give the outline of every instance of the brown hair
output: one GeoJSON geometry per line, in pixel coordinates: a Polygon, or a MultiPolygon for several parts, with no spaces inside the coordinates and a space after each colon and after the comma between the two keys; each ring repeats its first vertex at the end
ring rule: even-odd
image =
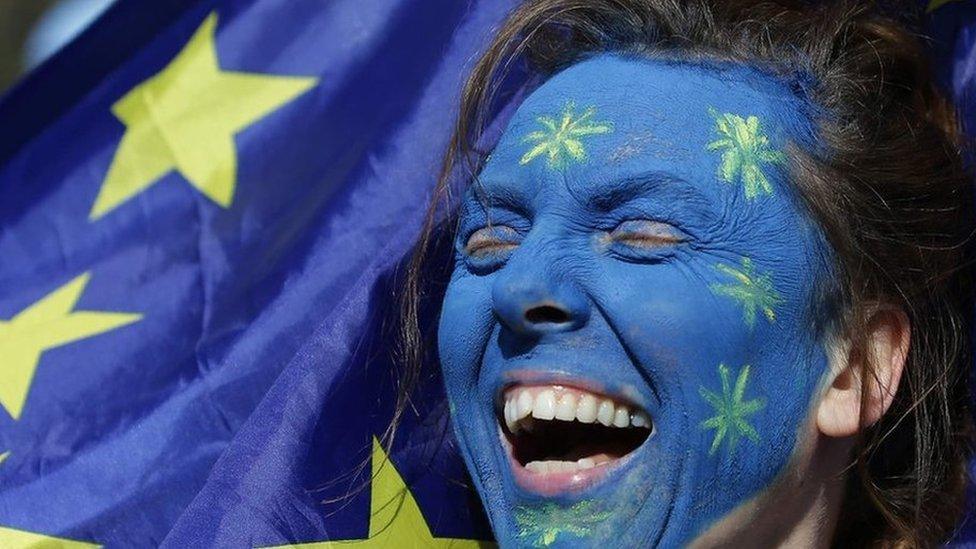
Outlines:
{"type": "MultiPolygon", "coordinates": [[[[837,1],[822,2],[735,0],[526,0],[503,24],[474,69],[463,91],[458,122],[420,241],[407,275],[402,310],[402,341],[406,362],[398,415],[404,408],[424,356],[417,314],[425,295],[425,255],[435,238],[445,204],[450,210],[451,176],[461,166],[473,177],[485,155],[473,145],[481,135],[500,83],[515,63],[523,63],[542,79],[588,55],[605,51],[663,54],[690,60],[744,62],[793,82],[820,110],[815,119],[823,151],[793,149],[792,178],[814,219],[818,221],[835,251],[837,279],[827,298],[841,305],[834,319],[857,353],[863,346],[865,311],[872,302],[901,306],[912,324],[911,344],[900,387],[891,408],[881,421],[862,433],[854,454],[835,545],[929,546],[949,536],[961,517],[970,448],[970,415],[966,373],[971,363],[972,267],[972,182],[963,167],[960,134],[953,110],[933,86],[919,37],[869,2],[837,1]]],[[[863,361],[862,379],[870,379],[870,363],[863,361]]]]}

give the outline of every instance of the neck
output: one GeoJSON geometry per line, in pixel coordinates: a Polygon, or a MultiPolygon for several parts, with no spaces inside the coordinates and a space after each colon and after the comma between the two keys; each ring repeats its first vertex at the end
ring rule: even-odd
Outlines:
{"type": "Polygon", "coordinates": [[[759,495],[744,503],[716,523],[691,545],[696,548],[752,546],[803,548],[830,547],[835,532],[844,493],[845,479],[844,472],[851,447],[850,441],[825,437],[814,431],[808,432],[807,443],[794,457],[777,480],[759,495]]]}
{"type": "Polygon", "coordinates": [[[817,442],[818,449],[811,459],[810,467],[803,472],[796,471],[797,477],[792,484],[796,492],[785,496],[782,501],[791,503],[794,518],[792,527],[787,530],[778,545],[784,547],[826,548],[831,546],[834,537],[844,494],[845,480],[843,470],[846,465],[850,450],[850,442],[824,437],[817,442]]]}

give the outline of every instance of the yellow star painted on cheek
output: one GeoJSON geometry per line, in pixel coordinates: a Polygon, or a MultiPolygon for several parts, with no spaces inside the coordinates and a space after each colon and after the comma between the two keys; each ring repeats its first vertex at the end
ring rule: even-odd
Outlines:
{"type": "Polygon", "coordinates": [[[318,79],[223,71],[219,67],[215,43],[216,13],[211,13],[183,49],[161,72],[137,86],[112,106],[112,111],[127,127],[90,213],[90,220],[96,220],[147,188],[175,169],[195,188],[225,209],[232,204],[236,184],[237,160],[234,135],[316,85],[318,79]]]}
{"type": "Polygon", "coordinates": [[[0,547],[11,548],[52,549],[87,549],[100,547],[99,545],[60,538],[4,527],[0,527],[0,547]]]}
{"type": "Polygon", "coordinates": [[[371,504],[369,534],[367,539],[318,542],[281,546],[293,549],[320,549],[345,547],[380,548],[396,547],[415,548],[454,548],[458,549],[488,547],[494,547],[492,543],[475,540],[439,538],[433,536],[413,496],[378,441],[374,437],[372,459],[371,504]]]}
{"type": "Polygon", "coordinates": [[[86,273],[77,277],[19,313],[8,321],[0,320],[0,388],[0,403],[16,421],[20,416],[33,378],[41,356],[44,351],[113,330],[140,320],[142,315],[124,313],[77,311],[72,310],[85,288],[91,276],[86,273]]]}

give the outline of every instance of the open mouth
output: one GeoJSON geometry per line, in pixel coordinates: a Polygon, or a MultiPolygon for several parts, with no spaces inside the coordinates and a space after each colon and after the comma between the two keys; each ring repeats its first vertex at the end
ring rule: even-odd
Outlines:
{"type": "Polygon", "coordinates": [[[604,478],[608,471],[637,449],[654,431],[653,421],[647,412],[633,405],[608,396],[559,385],[524,386],[515,384],[504,391],[499,412],[499,423],[511,460],[517,482],[525,488],[545,494],[554,494],[570,489],[585,488],[604,478]]]}

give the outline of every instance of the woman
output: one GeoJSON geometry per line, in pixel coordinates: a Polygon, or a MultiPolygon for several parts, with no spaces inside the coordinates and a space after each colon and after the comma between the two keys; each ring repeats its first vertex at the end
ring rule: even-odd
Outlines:
{"type": "MultiPolygon", "coordinates": [[[[804,546],[853,545],[928,546],[948,538],[961,514],[970,419],[964,375],[970,364],[972,185],[962,166],[954,117],[931,83],[918,39],[867,3],[718,0],[529,0],[507,20],[472,74],[462,99],[459,124],[445,173],[472,162],[476,174],[452,220],[457,252],[439,323],[439,352],[459,444],[502,546],[804,546]],[[524,61],[537,79],[485,159],[474,152],[493,93],[512,64],[524,61]]],[[[420,256],[409,280],[407,327],[416,326],[420,256]]],[[[435,226],[433,212],[420,248],[425,249],[435,226]]],[[[420,340],[409,328],[405,341],[420,340]]]]}

